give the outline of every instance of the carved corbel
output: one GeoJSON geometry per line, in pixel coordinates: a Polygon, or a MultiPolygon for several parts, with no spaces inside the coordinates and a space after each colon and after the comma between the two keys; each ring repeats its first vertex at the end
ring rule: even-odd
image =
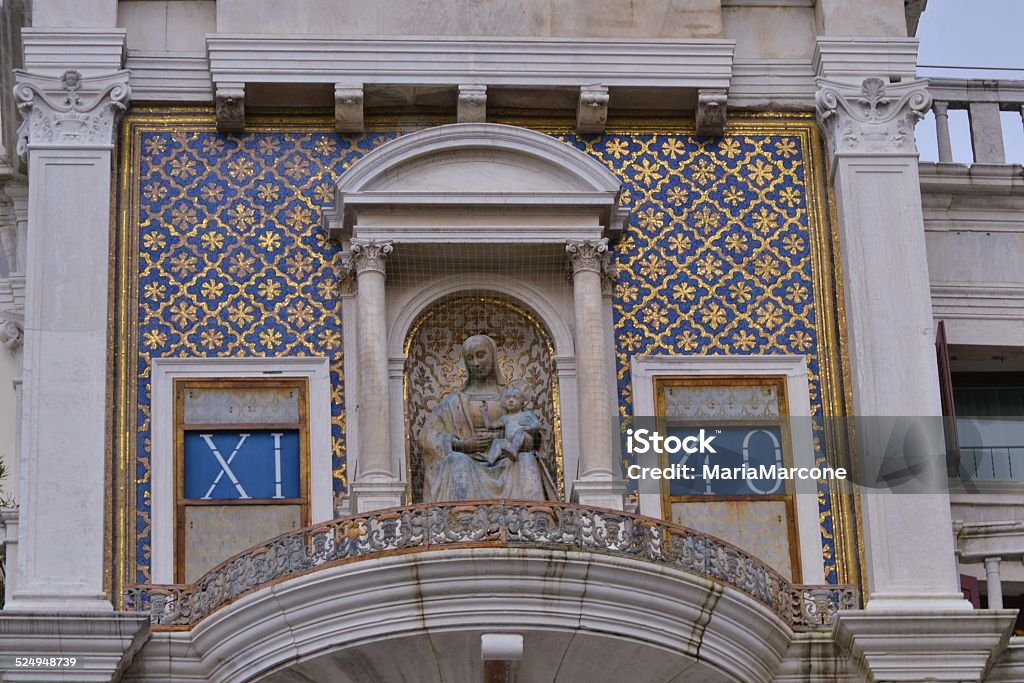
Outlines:
{"type": "Polygon", "coordinates": [[[922,119],[930,107],[932,98],[927,89],[928,80],[920,79],[892,84],[880,78],[866,78],[859,87],[847,83],[817,79],[816,109],[818,121],[826,137],[830,158],[838,154],[883,155],[902,154],[917,155],[913,127],[922,119]]]}
{"type": "Polygon", "coordinates": [[[24,317],[23,312],[15,310],[0,310],[0,342],[12,353],[16,352],[23,344],[24,334],[24,317]]]}
{"type": "Polygon", "coordinates": [[[113,145],[118,115],[127,108],[130,96],[128,81],[129,71],[124,70],[102,75],[85,77],[75,70],[67,70],[60,76],[39,75],[15,69],[16,84],[14,88],[15,102],[24,120],[18,130],[17,154],[26,161],[30,145],[45,145],[63,147],[113,145]]]}
{"type": "Polygon", "coordinates": [[[725,90],[711,90],[703,89],[698,91],[698,96],[696,114],[696,134],[704,136],[723,136],[727,118],[727,94],[725,90]]]}
{"type": "Polygon", "coordinates": [[[578,133],[593,134],[603,133],[606,127],[608,114],[609,92],[607,86],[597,85],[588,85],[580,88],[577,112],[577,129],[578,133]]]}
{"type": "Polygon", "coordinates": [[[335,126],[337,132],[346,133],[360,133],[364,131],[364,92],[362,84],[335,84],[335,126]]]}
{"type": "Polygon", "coordinates": [[[460,85],[458,89],[457,118],[457,123],[482,123],[486,122],[487,87],[483,85],[460,85]]]}
{"type": "Polygon", "coordinates": [[[244,130],[245,124],[245,83],[223,83],[216,86],[216,109],[217,129],[221,132],[239,132],[244,130]]]}

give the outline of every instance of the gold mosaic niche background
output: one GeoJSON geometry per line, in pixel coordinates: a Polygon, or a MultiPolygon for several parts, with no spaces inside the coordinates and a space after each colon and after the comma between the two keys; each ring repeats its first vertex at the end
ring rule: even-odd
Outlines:
{"type": "Polygon", "coordinates": [[[414,323],[406,339],[405,352],[407,357],[405,381],[408,471],[410,475],[410,501],[422,502],[422,473],[420,457],[415,439],[442,397],[461,388],[467,379],[462,356],[462,342],[471,335],[485,334],[494,339],[498,349],[498,370],[501,381],[523,389],[529,402],[526,407],[534,412],[545,426],[541,452],[550,455],[555,467],[554,474],[560,495],[564,498],[564,468],[562,454],[557,378],[553,360],[553,344],[536,316],[511,301],[494,297],[470,296],[441,301],[428,308],[414,323]]]}
{"type": "MultiPolygon", "coordinates": [[[[114,474],[113,500],[114,526],[109,554],[112,570],[111,595],[119,596],[123,585],[133,582],[138,565],[149,560],[138,549],[139,539],[148,531],[143,513],[149,501],[135,498],[149,467],[141,468],[135,435],[140,371],[145,370],[134,353],[140,344],[138,325],[140,233],[138,221],[141,188],[138,181],[143,152],[141,142],[143,134],[163,131],[183,137],[215,133],[215,122],[211,108],[186,108],[176,109],[136,108],[126,117],[119,143],[118,192],[115,270],[111,291],[116,355],[111,371],[114,474]]],[[[766,114],[754,116],[733,115],[725,137],[773,136],[793,139],[803,154],[805,208],[804,235],[809,243],[808,276],[813,283],[815,315],[807,321],[815,333],[819,415],[847,415],[851,404],[844,338],[845,331],[837,256],[838,241],[830,222],[830,204],[825,185],[820,141],[812,117],[798,114],[766,114]]],[[[575,136],[571,119],[531,119],[514,115],[492,119],[496,122],[526,126],[559,138],[598,158],[615,172],[627,173],[627,199],[637,208],[655,190],[644,179],[652,180],[650,159],[660,153],[651,146],[655,137],[695,141],[701,153],[711,153],[711,159],[725,163],[703,139],[693,137],[691,122],[676,118],[613,119],[605,136],[575,136]],[[618,140],[639,140],[648,146],[628,160],[612,156],[618,140]]],[[[823,532],[828,521],[829,532],[823,535],[835,553],[823,558],[839,583],[859,583],[859,558],[862,552],[854,513],[856,501],[850,497],[832,494],[830,507],[822,512],[823,532]]],[[[326,117],[288,116],[251,117],[248,128],[249,133],[297,136],[332,133],[333,121],[326,117]]],[[[403,132],[452,121],[396,118],[368,121],[369,132],[403,132]]],[[[819,446],[832,462],[845,463],[845,449],[827,433],[819,446]]]]}

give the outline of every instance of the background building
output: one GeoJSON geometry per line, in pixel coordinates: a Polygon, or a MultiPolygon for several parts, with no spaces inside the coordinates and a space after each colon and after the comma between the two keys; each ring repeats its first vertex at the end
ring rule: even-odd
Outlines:
{"type": "Polygon", "coordinates": [[[1024,587],[1019,424],[993,418],[1022,416],[1021,166],[1004,163],[1000,115],[1023,110],[1024,94],[1015,82],[916,78],[916,24],[925,3],[893,0],[661,0],[656,2],[384,3],[245,0],[4,0],[0,111],[4,150],[0,257],[0,453],[15,475],[1,490],[17,504],[0,512],[7,569],[0,623],[0,674],[4,680],[677,681],[1014,681],[1024,679],[1024,647],[1012,635],[1024,587]],[[835,418],[960,413],[960,465],[974,477],[971,493],[854,493],[833,483],[780,485],[770,496],[728,487],[698,497],[679,487],[647,488],[627,480],[618,419],[657,415],[709,421],[743,418],[776,444],[780,464],[857,467],[835,418]],[[462,387],[461,342],[476,333],[495,339],[499,375],[522,389],[545,428],[538,437],[560,501],[428,503],[430,451],[419,438],[441,399],[462,387]],[[952,164],[946,113],[969,110],[975,164],[952,164]],[[934,108],[940,162],[919,163],[913,126],[934,108]]]}

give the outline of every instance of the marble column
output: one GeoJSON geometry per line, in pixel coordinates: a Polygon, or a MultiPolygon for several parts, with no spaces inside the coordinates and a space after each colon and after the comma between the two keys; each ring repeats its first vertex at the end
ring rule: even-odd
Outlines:
{"type": "Polygon", "coordinates": [[[108,312],[111,160],[117,117],[129,102],[128,71],[85,77],[71,69],[59,77],[16,71],[15,98],[24,120],[19,132],[18,153],[27,157],[29,195],[24,268],[26,284],[23,360],[19,547],[16,586],[7,610],[110,611],[112,607],[105,574],[108,533],[105,522],[107,507],[106,383],[108,362],[107,321],[108,312]]]}
{"type": "MultiPolygon", "coordinates": [[[[829,170],[834,184],[837,204],[855,412],[863,416],[941,416],[930,293],[914,127],[931,105],[926,80],[890,84],[879,78],[867,78],[860,85],[818,79],[817,112],[829,149],[829,170]]],[[[906,607],[913,603],[954,608],[969,608],[959,592],[948,495],[938,492],[918,495],[869,494],[861,496],[868,589],[868,607],[906,607]]]]}
{"type": "Polygon", "coordinates": [[[390,242],[352,239],[350,264],[355,274],[357,293],[357,328],[359,389],[356,409],[359,428],[359,451],[355,456],[355,472],[352,484],[353,512],[360,513],[402,504],[404,490],[392,461],[390,432],[391,422],[389,393],[389,374],[386,342],[387,334],[385,316],[385,263],[393,248],[390,242]]]}
{"type": "Polygon", "coordinates": [[[582,504],[623,510],[625,483],[618,475],[617,458],[614,449],[617,411],[610,399],[613,374],[607,354],[602,280],[608,272],[608,239],[593,240],[569,240],[566,247],[571,271],[575,315],[574,340],[577,363],[577,383],[579,414],[579,475],[573,486],[572,499],[582,504]]]}
{"type": "MultiPolygon", "coordinates": [[[[926,80],[911,80],[895,83],[872,77],[859,81],[818,79],[817,118],[826,138],[830,176],[836,197],[854,411],[860,416],[941,416],[933,324],[914,127],[930,106],[926,80]]],[[[1000,646],[1013,620],[1008,612],[974,612],[959,590],[948,494],[936,488],[932,493],[909,494],[864,490],[859,499],[867,584],[866,611],[840,614],[833,630],[838,643],[861,662],[871,680],[930,681],[979,680],[988,659],[1000,646]]],[[[930,463],[942,473],[946,464],[940,460],[930,463]]]]}

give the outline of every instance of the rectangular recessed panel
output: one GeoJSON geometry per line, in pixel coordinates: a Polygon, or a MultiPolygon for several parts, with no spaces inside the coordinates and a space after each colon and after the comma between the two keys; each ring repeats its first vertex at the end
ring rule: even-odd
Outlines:
{"type": "Polygon", "coordinates": [[[184,424],[298,423],[300,392],[296,387],[225,388],[190,388],[184,389],[184,424]]]}
{"type": "Polygon", "coordinates": [[[778,500],[732,501],[710,501],[672,502],[672,521],[698,530],[726,541],[761,559],[789,580],[793,579],[788,515],[786,502],[778,500]]]}
{"type": "Polygon", "coordinates": [[[190,584],[207,571],[231,556],[278,535],[301,527],[301,505],[198,505],[185,507],[184,532],[186,557],[184,581],[190,584]]]}
{"type": "Polygon", "coordinates": [[[720,418],[725,419],[774,419],[779,417],[779,404],[778,387],[774,385],[746,385],[723,384],[712,386],[683,385],[667,386],[662,387],[665,412],[665,416],[692,419],[720,418]]]}

